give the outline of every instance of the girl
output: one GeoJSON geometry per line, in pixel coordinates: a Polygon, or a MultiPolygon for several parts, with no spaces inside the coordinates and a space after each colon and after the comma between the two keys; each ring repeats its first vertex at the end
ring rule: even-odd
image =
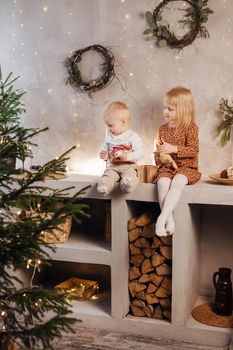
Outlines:
{"type": "Polygon", "coordinates": [[[198,170],[198,155],[199,149],[198,132],[198,128],[195,123],[193,98],[190,90],[182,86],[178,86],[167,92],[164,101],[163,115],[166,123],[159,128],[158,134],[156,142],[157,146],[157,151],[155,154],[155,159],[156,163],[159,167],[156,178],[158,189],[158,196],[161,212],[156,223],[156,235],[161,236],[166,236],[175,232],[175,226],[173,216],[173,212],[178,202],[185,185],[195,183],[200,179],[201,174],[198,170]],[[168,168],[161,162],[160,155],[169,154],[175,162],[177,166],[168,168]]]}

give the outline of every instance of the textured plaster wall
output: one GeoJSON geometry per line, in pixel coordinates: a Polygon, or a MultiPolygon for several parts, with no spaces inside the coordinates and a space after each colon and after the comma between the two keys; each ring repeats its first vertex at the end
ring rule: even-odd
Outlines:
{"type": "MultiPolygon", "coordinates": [[[[216,111],[220,97],[233,97],[233,27],[232,22],[233,0],[209,0],[209,6],[214,10],[214,14],[210,16],[207,25],[210,35],[209,40],[197,39],[193,45],[180,52],[166,48],[159,49],[154,45],[154,41],[146,41],[141,34],[146,27],[142,14],[148,10],[152,10],[155,2],[150,0],[13,0],[0,0],[0,35],[1,41],[0,60],[4,74],[12,71],[21,76],[18,87],[27,91],[25,98],[27,112],[23,119],[24,125],[38,127],[50,126],[50,132],[38,137],[39,146],[34,153],[33,163],[38,164],[56,156],[74,144],[79,146],[72,154],[69,164],[71,170],[92,171],[102,171],[104,165],[97,155],[99,147],[104,137],[105,129],[102,119],[102,115],[108,103],[114,100],[121,100],[127,103],[134,117],[132,126],[143,138],[145,145],[145,162],[152,162],[153,138],[155,131],[162,122],[162,103],[164,93],[173,86],[182,84],[190,88],[193,92],[196,105],[197,122],[200,128],[200,167],[204,176],[230,165],[232,156],[231,143],[221,149],[216,134],[216,127],[219,121],[216,111]],[[95,93],[92,99],[86,96],[75,93],[71,87],[66,85],[67,71],[63,64],[65,59],[71,52],[96,43],[101,44],[111,49],[116,59],[116,72],[121,83],[116,79],[103,91],[95,93]]],[[[174,28],[177,18],[177,11],[172,11],[167,17],[174,28]]],[[[184,4],[180,0],[180,8],[184,4]]]]}

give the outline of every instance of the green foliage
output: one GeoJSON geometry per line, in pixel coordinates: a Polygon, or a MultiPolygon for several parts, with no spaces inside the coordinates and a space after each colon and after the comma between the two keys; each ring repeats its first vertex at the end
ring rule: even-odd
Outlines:
{"type": "Polygon", "coordinates": [[[63,332],[72,331],[72,327],[75,321],[70,315],[70,306],[65,297],[58,294],[56,290],[42,289],[38,286],[33,286],[33,279],[41,264],[49,264],[49,250],[55,250],[55,246],[44,243],[41,235],[42,231],[51,231],[64,222],[67,217],[72,215],[79,223],[82,217],[87,216],[87,208],[80,197],[84,192],[86,188],[68,197],[67,196],[74,187],[57,189],[55,181],[48,187],[45,181],[48,175],[53,176],[64,174],[65,164],[73,147],[59,157],[44,164],[35,173],[29,170],[17,169],[6,161],[16,156],[24,159],[31,155],[27,152],[29,145],[33,145],[32,138],[39,133],[47,130],[47,128],[41,130],[24,128],[20,125],[19,116],[23,111],[21,101],[23,93],[14,92],[13,85],[15,79],[11,80],[12,72],[3,83],[1,78],[1,101],[4,101],[4,107],[0,111],[0,120],[4,121],[0,133],[1,142],[0,147],[0,350],[6,349],[11,341],[16,342],[21,349],[42,349],[47,350],[52,349],[52,342],[54,338],[61,337],[63,332]],[[28,262],[32,268],[31,276],[26,284],[21,277],[20,269],[30,271],[26,269],[28,262]],[[9,113],[9,120],[7,116],[7,109],[9,113]],[[9,91],[7,97],[5,91],[9,91]]]}
{"type": "Polygon", "coordinates": [[[222,118],[222,120],[217,128],[218,136],[220,136],[220,141],[222,146],[225,146],[228,142],[230,139],[231,134],[231,130],[233,123],[233,105],[231,105],[228,103],[228,99],[226,99],[222,98],[219,104],[219,106],[218,111],[222,118]]]}

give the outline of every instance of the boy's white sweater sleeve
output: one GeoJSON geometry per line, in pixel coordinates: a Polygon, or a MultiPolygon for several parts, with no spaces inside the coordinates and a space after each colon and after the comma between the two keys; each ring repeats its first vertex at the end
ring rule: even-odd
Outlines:
{"type": "Polygon", "coordinates": [[[106,139],[106,137],[104,141],[104,142],[101,146],[99,150],[100,151],[104,150],[108,151],[108,143],[106,139]]]}
{"type": "Polygon", "coordinates": [[[131,153],[127,154],[127,160],[134,162],[136,162],[140,160],[143,156],[144,151],[143,150],[143,144],[142,140],[139,136],[138,134],[134,133],[133,134],[131,138],[132,146],[133,150],[131,153]]]}

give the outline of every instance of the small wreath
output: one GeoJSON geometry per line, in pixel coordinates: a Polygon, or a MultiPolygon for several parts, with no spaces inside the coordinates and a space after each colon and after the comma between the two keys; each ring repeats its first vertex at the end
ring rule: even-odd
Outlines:
{"type": "Polygon", "coordinates": [[[158,45],[161,47],[168,46],[172,48],[182,49],[187,46],[191,44],[197,37],[201,37],[208,38],[209,34],[203,23],[206,23],[208,20],[208,15],[214,12],[206,6],[208,5],[208,0],[182,0],[190,5],[185,11],[186,13],[183,19],[178,22],[185,28],[186,26],[189,30],[184,36],[180,38],[175,35],[175,33],[170,31],[169,24],[164,23],[162,17],[161,13],[165,6],[172,2],[181,0],[164,0],[154,9],[153,13],[147,11],[145,15],[147,23],[149,28],[144,31],[144,34],[151,38],[156,37],[158,41],[158,45]]]}
{"type": "Polygon", "coordinates": [[[114,71],[114,62],[115,60],[113,54],[107,49],[100,45],[94,45],[75,51],[71,57],[67,58],[65,63],[67,67],[69,74],[67,81],[71,86],[80,92],[85,92],[90,93],[95,92],[101,90],[109,85],[116,75],[114,71]],[[91,50],[95,51],[103,56],[104,60],[102,64],[102,68],[103,72],[101,76],[93,80],[87,81],[83,80],[82,75],[79,68],[79,64],[82,59],[83,54],[91,50]]]}

